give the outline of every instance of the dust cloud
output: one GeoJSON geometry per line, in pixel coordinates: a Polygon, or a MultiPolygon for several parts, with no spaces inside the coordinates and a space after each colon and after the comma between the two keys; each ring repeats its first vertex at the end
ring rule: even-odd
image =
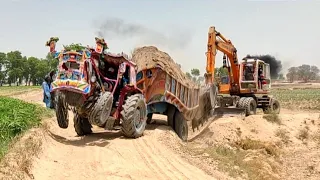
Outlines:
{"type": "Polygon", "coordinates": [[[275,58],[274,56],[270,55],[247,55],[246,58],[256,58],[262,60],[267,63],[270,64],[270,72],[271,78],[278,78],[280,73],[282,69],[282,65],[281,61],[275,58]]]}
{"type": "Polygon", "coordinates": [[[192,35],[191,31],[184,30],[182,31],[178,29],[176,30],[172,27],[168,26],[167,30],[171,30],[167,34],[163,32],[157,31],[143,25],[130,22],[126,22],[125,20],[118,18],[113,17],[111,18],[106,18],[106,19],[94,22],[94,25],[97,30],[96,33],[97,36],[105,38],[106,40],[110,39],[114,39],[125,40],[134,38],[138,40],[139,44],[148,45],[160,46],[164,46],[172,50],[180,50],[184,49],[191,43],[192,35]]]}

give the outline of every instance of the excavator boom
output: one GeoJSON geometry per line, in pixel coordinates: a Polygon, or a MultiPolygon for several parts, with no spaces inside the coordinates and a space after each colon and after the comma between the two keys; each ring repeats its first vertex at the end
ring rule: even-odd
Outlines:
{"type": "Polygon", "coordinates": [[[236,49],[230,40],[227,40],[222,34],[217,31],[216,31],[214,26],[213,26],[209,28],[208,38],[207,53],[206,51],[207,59],[207,64],[206,68],[207,74],[206,79],[206,83],[213,83],[214,79],[215,71],[215,58],[217,51],[217,50],[223,52],[224,54],[223,66],[228,67],[228,71],[230,79],[230,89],[233,93],[234,91],[238,92],[239,90],[239,66],[237,54],[237,50],[236,49]],[[229,66],[227,66],[227,63],[229,63],[229,66]],[[226,58],[227,56],[228,60],[226,58]]]}
{"type": "Polygon", "coordinates": [[[208,36],[207,49],[206,55],[207,59],[205,79],[205,86],[201,92],[207,92],[202,94],[201,95],[201,99],[209,98],[211,102],[211,110],[213,113],[212,115],[216,114],[217,115],[226,115],[224,114],[238,115],[243,116],[245,109],[235,108],[229,108],[218,106],[217,108],[216,106],[219,100],[219,96],[218,93],[228,94],[232,93],[236,93],[240,91],[239,84],[239,67],[237,55],[237,51],[231,41],[226,39],[222,34],[215,30],[214,26],[209,28],[208,36]],[[217,87],[215,81],[215,62],[216,58],[217,50],[224,53],[223,67],[228,68],[229,84],[224,85],[217,87]]]}

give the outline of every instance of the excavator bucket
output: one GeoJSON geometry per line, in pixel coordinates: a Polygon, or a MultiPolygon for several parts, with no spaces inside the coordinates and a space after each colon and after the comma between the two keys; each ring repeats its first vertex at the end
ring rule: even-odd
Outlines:
{"type": "Polygon", "coordinates": [[[196,114],[194,118],[192,118],[192,126],[193,132],[196,127],[199,131],[199,127],[200,123],[202,125],[212,116],[213,116],[217,100],[217,95],[218,89],[215,85],[211,84],[208,85],[206,85],[200,88],[199,103],[198,107],[196,110],[196,114]]]}
{"type": "Polygon", "coordinates": [[[214,114],[219,116],[220,118],[221,116],[225,117],[229,116],[230,117],[239,117],[244,118],[245,116],[245,109],[241,108],[231,107],[218,107],[214,109],[216,110],[215,111],[214,114]]]}
{"type": "Polygon", "coordinates": [[[211,84],[200,88],[199,104],[196,115],[192,120],[192,124],[191,122],[193,133],[196,129],[202,131],[198,128],[203,127],[200,129],[207,127],[214,119],[222,117],[238,117],[243,118],[245,115],[245,109],[233,107],[229,108],[230,107],[216,107],[217,103],[218,89],[216,85],[212,84],[211,84]]]}

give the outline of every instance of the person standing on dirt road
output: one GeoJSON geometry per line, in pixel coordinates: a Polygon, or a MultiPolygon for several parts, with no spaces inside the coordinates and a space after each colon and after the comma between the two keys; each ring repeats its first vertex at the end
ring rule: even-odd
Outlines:
{"type": "Polygon", "coordinates": [[[43,101],[46,105],[47,108],[53,108],[52,105],[53,105],[51,101],[51,95],[50,93],[52,89],[51,85],[53,73],[52,72],[50,73],[49,74],[45,76],[44,81],[42,84],[43,92],[44,98],[43,96],[43,101]]]}

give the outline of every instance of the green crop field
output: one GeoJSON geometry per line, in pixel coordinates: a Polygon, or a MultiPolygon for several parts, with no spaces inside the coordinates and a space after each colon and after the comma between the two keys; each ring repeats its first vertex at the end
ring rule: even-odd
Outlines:
{"type": "Polygon", "coordinates": [[[41,90],[41,86],[3,86],[1,87],[0,88],[0,96],[8,96],[17,95],[33,91],[36,91],[41,90]]]}
{"type": "Polygon", "coordinates": [[[8,149],[9,144],[15,137],[21,134],[30,128],[39,125],[42,117],[51,115],[50,111],[37,105],[24,102],[20,100],[7,97],[0,97],[0,160],[8,149]]]}
{"type": "Polygon", "coordinates": [[[294,109],[303,109],[308,110],[306,109],[315,110],[320,110],[320,89],[319,89],[313,88],[315,89],[291,89],[293,90],[287,89],[273,89],[271,94],[275,96],[274,97],[280,101],[281,105],[283,108],[294,109]]]}

